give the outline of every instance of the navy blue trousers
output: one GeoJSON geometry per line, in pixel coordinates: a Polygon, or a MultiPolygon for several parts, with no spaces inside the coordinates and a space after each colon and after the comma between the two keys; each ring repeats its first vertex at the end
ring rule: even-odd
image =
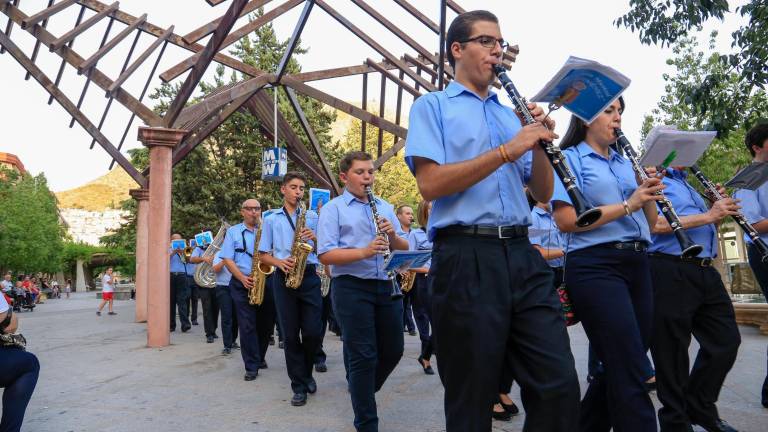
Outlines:
{"type": "Polygon", "coordinates": [[[412,332],[416,330],[416,325],[414,321],[413,300],[413,289],[408,292],[403,293],[403,311],[404,331],[412,332]]]}
{"type": "Polygon", "coordinates": [[[34,354],[17,349],[9,348],[0,348],[0,387],[4,388],[2,404],[2,418],[0,422],[0,432],[19,432],[23,422],[25,411],[35,388],[38,379],[40,367],[38,360],[34,354]]]}
{"type": "Polygon", "coordinates": [[[564,279],[576,312],[580,319],[593,349],[603,365],[604,372],[595,376],[582,400],[579,430],[585,432],[607,432],[613,427],[614,432],[645,431],[657,431],[655,411],[644,384],[647,377],[647,354],[652,330],[653,298],[647,253],[596,246],[568,253],[564,279]]]}
{"type": "Polygon", "coordinates": [[[231,348],[238,335],[237,318],[234,307],[234,303],[228,286],[218,285],[215,288],[215,294],[220,311],[222,332],[222,340],[224,347],[231,348]]]}
{"type": "Polygon", "coordinates": [[[502,370],[508,368],[520,385],[523,406],[526,412],[524,431],[572,431],[578,415],[579,387],[568,335],[559,300],[553,286],[552,273],[540,253],[533,248],[526,237],[502,239],[457,235],[443,235],[439,233],[434,243],[430,273],[432,280],[432,313],[433,337],[439,375],[445,388],[444,406],[447,432],[487,432],[491,430],[491,411],[499,390],[502,370]]]}
{"type": "Polygon", "coordinates": [[[189,316],[188,301],[190,294],[190,289],[187,283],[187,278],[186,274],[171,274],[170,277],[170,328],[172,331],[176,329],[176,312],[178,308],[178,315],[182,329],[187,329],[191,327],[189,316]]]}
{"type": "Polygon", "coordinates": [[[301,286],[297,289],[287,288],[285,284],[285,275],[280,271],[276,272],[274,290],[275,305],[284,343],[284,350],[287,371],[291,382],[291,387],[294,393],[307,393],[309,383],[313,380],[312,373],[316,355],[320,346],[321,338],[321,328],[322,298],[320,290],[320,279],[315,270],[314,266],[308,265],[304,274],[301,286]]]}
{"type": "Polygon", "coordinates": [[[190,316],[191,322],[197,323],[198,319],[198,307],[200,296],[199,292],[199,288],[195,281],[193,276],[187,274],[187,284],[189,288],[188,309],[190,316]]]}
{"type": "Polygon", "coordinates": [[[354,425],[359,432],[378,432],[378,421],[375,394],[380,389],[403,355],[404,347],[402,300],[391,300],[391,281],[368,280],[345,275],[334,278],[332,293],[336,316],[343,333],[343,353],[352,405],[355,414],[354,425]]]}
{"type": "MultiPolygon", "coordinates": [[[[748,247],[748,261],[757,281],[761,288],[764,295],[768,301],[768,263],[763,263],[761,260],[761,256],[759,250],[755,245],[750,243],[748,247]]],[[[762,387],[762,398],[763,404],[768,404],[768,371],[762,387]]]]}
{"type": "Polygon", "coordinates": [[[431,309],[432,305],[431,294],[431,278],[425,274],[416,274],[416,278],[414,282],[414,287],[410,292],[414,318],[418,329],[421,342],[421,353],[420,355],[423,359],[430,360],[433,353],[433,348],[431,330],[431,309]]]}
{"type": "Polygon", "coordinates": [[[260,306],[250,305],[248,301],[248,292],[244,287],[241,282],[233,277],[229,284],[230,294],[234,303],[239,331],[242,358],[247,372],[258,372],[259,364],[265,359],[268,345],[268,339],[275,322],[275,311],[272,282],[272,277],[268,278],[265,285],[265,292],[263,301],[260,306]]]}

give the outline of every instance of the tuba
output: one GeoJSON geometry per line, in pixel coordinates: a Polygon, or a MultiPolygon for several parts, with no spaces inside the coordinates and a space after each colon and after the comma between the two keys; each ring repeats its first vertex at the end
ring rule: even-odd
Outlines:
{"type": "MultiPolygon", "coordinates": [[[[206,288],[214,288],[216,284],[216,274],[213,270],[212,266],[206,262],[201,262],[196,268],[194,275],[194,280],[198,286],[206,288]]],[[[224,221],[212,242],[206,249],[202,256],[203,258],[212,257],[219,251],[224,240],[226,232],[230,225],[225,222],[224,221]]]]}
{"type": "Polygon", "coordinates": [[[250,305],[261,305],[264,299],[266,278],[275,271],[275,267],[261,263],[258,250],[258,246],[260,242],[263,226],[263,220],[261,220],[255,237],[252,264],[251,278],[253,282],[253,286],[249,291],[248,296],[250,305]]]}
{"type": "MultiPolygon", "coordinates": [[[[300,287],[302,283],[308,256],[313,251],[313,246],[302,240],[301,233],[306,225],[306,209],[302,201],[298,200],[298,213],[291,250],[291,256],[295,259],[293,268],[290,272],[286,273],[285,282],[286,287],[296,289],[300,287]]],[[[289,217],[290,215],[285,215],[289,217]]]]}

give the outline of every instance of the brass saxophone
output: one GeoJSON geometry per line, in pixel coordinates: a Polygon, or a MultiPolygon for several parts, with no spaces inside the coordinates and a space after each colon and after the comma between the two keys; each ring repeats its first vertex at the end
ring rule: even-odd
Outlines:
{"type": "MultiPolygon", "coordinates": [[[[194,280],[198,286],[206,288],[214,288],[216,285],[216,275],[211,265],[204,261],[197,265],[194,275],[194,280]]],[[[224,222],[214,238],[212,243],[207,247],[202,257],[213,257],[219,250],[225,238],[226,232],[230,225],[224,222]]]]}
{"type": "Polygon", "coordinates": [[[414,284],[416,277],[417,273],[412,270],[408,270],[401,274],[401,291],[405,293],[409,292],[412,288],[414,284]]]}
{"type": "Polygon", "coordinates": [[[303,241],[301,237],[301,233],[306,225],[306,209],[302,201],[298,200],[298,214],[294,232],[294,236],[291,251],[291,256],[295,259],[294,266],[290,272],[286,273],[285,284],[288,288],[296,289],[300,287],[303,280],[303,276],[305,271],[308,255],[312,252],[313,248],[311,244],[303,241]]]}
{"type": "Polygon", "coordinates": [[[248,294],[249,304],[254,305],[261,305],[264,299],[266,278],[275,271],[275,267],[267,265],[261,262],[258,251],[263,227],[263,220],[261,220],[255,238],[253,255],[251,276],[253,283],[253,285],[248,294]]]}

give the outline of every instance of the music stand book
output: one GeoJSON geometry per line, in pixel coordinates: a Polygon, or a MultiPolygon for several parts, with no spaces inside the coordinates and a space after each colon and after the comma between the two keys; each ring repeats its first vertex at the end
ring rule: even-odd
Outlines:
{"type": "Polygon", "coordinates": [[[189,239],[189,243],[188,243],[190,248],[195,248],[197,245],[198,244],[195,239],[189,239]]]}
{"type": "Polygon", "coordinates": [[[400,250],[396,250],[391,253],[389,257],[385,262],[385,266],[384,270],[388,272],[393,271],[401,271],[413,268],[419,268],[424,266],[428,262],[431,257],[431,250],[408,251],[400,250]]]}
{"type": "Polygon", "coordinates": [[[183,239],[177,239],[171,241],[171,249],[174,250],[183,250],[185,249],[187,244],[185,240],[183,239]]]}
{"type": "Polygon", "coordinates": [[[213,241],[212,236],[212,232],[210,231],[205,231],[195,235],[195,240],[196,244],[201,245],[208,245],[212,243],[213,241]]]}
{"type": "Polygon", "coordinates": [[[741,170],[731,179],[724,186],[741,189],[755,190],[764,184],[768,179],[768,163],[760,163],[754,162],[741,170]]]}
{"type": "Polygon", "coordinates": [[[331,195],[330,190],[326,189],[316,188],[310,188],[310,196],[309,209],[319,213],[318,207],[321,205],[325,205],[330,199],[331,195]]]}
{"type": "Polygon", "coordinates": [[[531,100],[535,102],[542,102],[550,104],[550,109],[555,109],[562,106],[579,118],[589,124],[623,92],[629,85],[631,81],[629,78],[612,68],[591,60],[570,56],[562,67],[555,75],[531,100]]]}
{"type": "Polygon", "coordinates": [[[656,126],[649,132],[644,143],[644,150],[639,163],[644,166],[681,166],[688,167],[696,163],[710,145],[717,134],[713,131],[682,131],[670,126],[656,126]]]}

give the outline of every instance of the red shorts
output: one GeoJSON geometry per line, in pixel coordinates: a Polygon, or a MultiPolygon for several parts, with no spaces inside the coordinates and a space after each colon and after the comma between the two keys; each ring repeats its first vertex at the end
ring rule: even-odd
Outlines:
{"type": "Polygon", "coordinates": [[[113,292],[103,292],[102,295],[103,300],[113,300],[113,292]]]}

